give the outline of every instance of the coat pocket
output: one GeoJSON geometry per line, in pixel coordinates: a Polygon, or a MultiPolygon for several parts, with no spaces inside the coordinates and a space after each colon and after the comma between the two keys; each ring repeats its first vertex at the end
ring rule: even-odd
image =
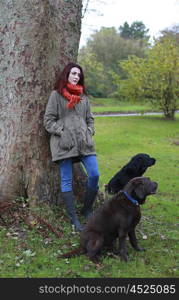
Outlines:
{"type": "Polygon", "coordinates": [[[57,157],[57,155],[59,152],[59,143],[61,138],[60,137],[60,136],[52,134],[50,138],[50,146],[52,157],[57,157]]]}
{"type": "Polygon", "coordinates": [[[64,125],[62,120],[58,120],[56,123],[56,128],[57,126],[56,130],[56,134],[60,136],[61,136],[61,134],[63,130],[64,125]]]}
{"type": "Polygon", "coordinates": [[[62,131],[60,141],[60,148],[64,150],[69,150],[73,148],[74,144],[73,134],[66,128],[62,131]]]}
{"type": "Polygon", "coordinates": [[[86,135],[86,140],[87,146],[92,147],[94,146],[94,143],[92,137],[91,131],[88,129],[87,128],[86,135]]]}

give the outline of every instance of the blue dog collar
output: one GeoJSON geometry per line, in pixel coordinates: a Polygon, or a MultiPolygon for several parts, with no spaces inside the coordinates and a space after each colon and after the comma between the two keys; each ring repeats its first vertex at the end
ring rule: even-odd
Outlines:
{"type": "Polygon", "coordinates": [[[130,200],[133,204],[138,205],[139,205],[138,201],[133,198],[125,191],[122,192],[125,194],[129,201],[130,200]]]}

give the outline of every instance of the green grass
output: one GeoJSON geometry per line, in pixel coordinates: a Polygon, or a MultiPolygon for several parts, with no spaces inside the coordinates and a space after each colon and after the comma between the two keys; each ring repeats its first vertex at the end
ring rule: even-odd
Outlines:
{"type": "MultiPolygon", "coordinates": [[[[142,102],[137,103],[131,102],[132,103],[124,102],[114,98],[90,98],[90,102],[92,106],[92,112],[95,114],[110,113],[114,112],[123,113],[128,113],[135,112],[140,113],[153,112],[157,112],[161,110],[155,105],[152,105],[151,102],[146,102],[140,103],[142,102]]],[[[178,101],[178,110],[179,108],[179,99],[178,101]]]]}
{"type": "Polygon", "coordinates": [[[106,112],[110,113],[111,112],[126,112],[124,113],[137,112],[142,113],[147,112],[158,111],[158,109],[157,109],[151,105],[151,103],[142,103],[137,104],[131,103],[131,104],[124,102],[120,102],[122,101],[112,98],[90,98],[90,101],[92,105],[92,111],[94,114],[98,114],[106,112]]]}
{"type": "MultiPolygon", "coordinates": [[[[148,117],[141,116],[139,117],[95,117],[95,122],[96,134],[94,137],[101,176],[100,177],[100,190],[103,191],[103,186],[122,166],[128,162],[133,155],[142,152],[147,153],[156,158],[156,164],[147,170],[145,175],[158,182],[159,185],[157,195],[148,197],[146,203],[141,207],[142,213],[142,218],[140,223],[137,228],[137,236],[140,244],[147,250],[144,252],[135,252],[128,243],[130,261],[127,263],[121,261],[120,258],[114,258],[104,255],[101,258],[101,266],[96,266],[83,255],[69,259],[59,259],[58,255],[76,247],[79,241],[79,234],[73,234],[62,205],[50,209],[44,204],[38,208],[37,213],[42,216],[60,232],[62,226],[64,232],[62,238],[57,238],[51,231],[47,232],[45,236],[41,234],[40,227],[34,226],[34,230],[29,230],[22,221],[9,228],[1,226],[0,237],[1,248],[0,249],[0,277],[44,277],[91,278],[95,277],[100,278],[108,277],[123,278],[129,277],[136,278],[152,278],[179,277],[178,260],[179,247],[178,238],[178,212],[179,190],[178,186],[179,170],[179,146],[176,141],[179,141],[179,118],[177,117],[176,121],[166,121],[161,117],[156,117],[152,116],[148,117]]],[[[83,223],[85,221],[80,215],[80,219],[83,223]]]]}
{"type": "Polygon", "coordinates": [[[173,194],[177,189],[179,170],[178,166],[179,164],[179,157],[178,155],[179,147],[176,142],[179,141],[179,128],[178,117],[176,121],[167,121],[160,117],[152,116],[144,117],[141,116],[137,117],[95,117],[95,124],[97,135],[95,136],[96,146],[100,168],[102,169],[101,176],[101,181],[107,183],[113,173],[117,172],[124,164],[128,162],[131,157],[137,153],[143,152],[144,153],[149,153],[157,159],[156,167],[148,169],[148,174],[155,175],[156,179],[160,182],[161,189],[162,191],[170,189],[173,194]],[[163,179],[162,176],[166,176],[163,179]]]}

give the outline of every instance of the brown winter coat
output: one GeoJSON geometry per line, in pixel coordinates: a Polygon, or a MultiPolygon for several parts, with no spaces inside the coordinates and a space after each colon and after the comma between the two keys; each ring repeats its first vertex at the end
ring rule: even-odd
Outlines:
{"type": "Polygon", "coordinates": [[[50,139],[50,145],[52,157],[52,161],[59,161],[59,160],[71,157],[77,157],[87,155],[95,154],[94,144],[92,138],[93,133],[94,135],[94,119],[92,114],[90,110],[90,104],[88,98],[84,95],[82,95],[81,100],[74,108],[70,109],[66,107],[68,101],[55,90],[51,94],[47,105],[44,119],[44,125],[46,130],[51,134],[50,139]]]}

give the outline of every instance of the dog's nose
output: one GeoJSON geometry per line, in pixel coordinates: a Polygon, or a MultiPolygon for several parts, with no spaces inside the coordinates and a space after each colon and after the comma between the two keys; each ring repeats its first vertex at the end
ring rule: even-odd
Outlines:
{"type": "Polygon", "coordinates": [[[157,190],[158,186],[157,182],[153,182],[153,187],[155,191],[157,190]]]}

